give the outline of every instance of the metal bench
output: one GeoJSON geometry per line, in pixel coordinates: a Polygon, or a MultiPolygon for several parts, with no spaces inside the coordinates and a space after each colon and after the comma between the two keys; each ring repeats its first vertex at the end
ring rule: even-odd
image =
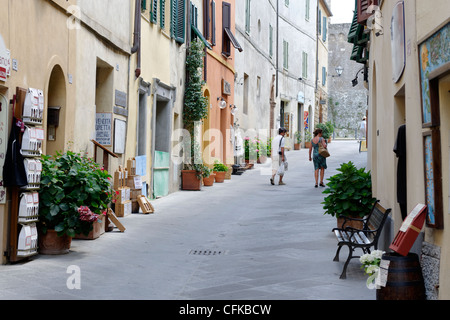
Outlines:
{"type": "Polygon", "coordinates": [[[391,209],[386,209],[381,206],[378,201],[374,205],[369,215],[362,219],[347,217],[343,217],[345,220],[341,228],[335,228],[332,230],[336,235],[338,242],[338,248],[335,256],[333,260],[335,261],[339,261],[339,255],[340,251],[343,246],[348,246],[349,250],[349,254],[344,266],[340,279],[345,279],[347,267],[352,258],[358,258],[361,256],[354,256],[353,253],[357,248],[361,248],[364,254],[369,253],[372,246],[376,251],[378,248],[378,240],[387,217],[391,211],[391,209]],[[345,227],[346,222],[351,220],[354,221],[360,221],[364,224],[361,230],[353,227],[345,227]]]}

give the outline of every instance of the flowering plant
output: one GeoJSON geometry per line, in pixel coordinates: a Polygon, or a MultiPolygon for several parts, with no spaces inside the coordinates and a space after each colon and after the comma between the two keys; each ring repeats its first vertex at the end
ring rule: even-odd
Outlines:
{"type": "Polygon", "coordinates": [[[61,237],[64,233],[72,237],[78,234],[88,235],[93,228],[93,222],[97,221],[100,216],[105,215],[112,198],[111,176],[89,157],[70,151],[63,154],[58,153],[54,157],[43,155],[42,160],[41,187],[39,193],[40,198],[39,207],[39,228],[44,234],[49,229],[54,229],[61,237]]]}
{"type": "Polygon", "coordinates": [[[375,289],[376,287],[375,281],[378,276],[380,267],[380,263],[382,258],[382,255],[386,252],[379,250],[375,250],[369,254],[365,254],[360,257],[360,261],[362,265],[361,268],[364,268],[365,272],[369,277],[366,283],[366,286],[370,289],[375,289]]]}

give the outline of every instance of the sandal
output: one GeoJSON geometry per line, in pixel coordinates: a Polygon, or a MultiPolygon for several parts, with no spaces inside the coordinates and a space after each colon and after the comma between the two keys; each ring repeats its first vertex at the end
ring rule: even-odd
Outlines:
{"type": "Polygon", "coordinates": [[[316,183],[315,188],[318,188],[318,185],[316,183]]]}
{"type": "Polygon", "coordinates": [[[324,187],[326,186],[322,183],[320,183],[321,188],[322,187],[324,187]]]}
{"type": "Polygon", "coordinates": [[[274,184],[273,178],[270,178],[270,182],[273,186],[274,184]]]}

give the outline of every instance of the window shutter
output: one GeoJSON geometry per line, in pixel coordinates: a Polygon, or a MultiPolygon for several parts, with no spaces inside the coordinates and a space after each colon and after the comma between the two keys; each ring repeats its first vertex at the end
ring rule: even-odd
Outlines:
{"type": "Polygon", "coordinates": [[[157,6],[158,0],[152,0],[152,4],[151,13],[150,19],[152,23],[157,23],[157,6]]]}
{"type": "Polygon", "coordinates": [[[323,17],[323,32],[322,39],[325,43],[327,36],[327,17],[323,17]]]}
{"type": "Polygon", "coordinates": [[[252,0],[246,0],[245,17],[245,31],[248,33],[250,33],[250,1],[252,0]]]}
{"type": "Polygon", "coordinates": [[[185,43],[185,17],[185,0],[172,0],[171,11],[171,19],[172,17],[171,26],[171,35],[175,40],[176,42],[181,43],[185,43]]]}
{"type": "Polygon", "coordinates": [[[305,19],[309,21],[310,17],[310,0],[306,0],[306,6],[305,11],[306,9],[305,14],[305,19]]]}
{"type": "Polygon", "coordinates": [[[213,46],[217,45],[216,44],[216,16],[215,9],[216,5],[214,0],[213,0],[211,4],[211,41],[213,46]]]}
{"type": "Polygon", "coordinates": [[[165,0],[160,0],[160,25],[161,29],[164,29],[165,27],[165,0]]]}
{"type": "Polygon", "coordinates": [[[142,0],[141,3],[141,8],[142,12],[145,12],[147,8],[146,2],[147,2],[146,0],[142,0]]]}
{"type": "Polygon", "coordinates": [[[373,14],[372,10],[369,10],[371,5],[376,6],[380,5],[378,0],[357,0],[357,13],[358,17],[357,22],[360,24],[365,24],[366,20],[373,14]]]}
{"type": "Polygon", "coordinates": [[[318,13],[318,18],[317,22],[318,34],[321,34],[322,32],[321,24],[322,20],[321,10],[319,10],[318,13]]]}
{"type": "Polygon", "coordinates": [[[204,23],[203,21],[204,28],[203,33],[206,39],[210,39],[210,14],[209,16],[210,10],[210,4],[209,0],[204,0],[204,6],[203,4],[204,12],[204,23]]]}
{"type": "Polygon", "coordinates": [[[326,67],[322,67],[322,86],[325,86],[326,84],[326,67]]]}
{"type": "Polygon", "coordinates": [[[269,24],[269,56],[272,57],[273,55],[273,29],[272,25],[269,24]]]}
{"type": "Polygon", "coordinates": [[[222,51],[225,55],[229,56],[231,53],[231,45],[228,37],[225,30],[226,28],[230,29],[231,21],[231,6],[229,3],[223,2],[222,5],[222,51]]]}

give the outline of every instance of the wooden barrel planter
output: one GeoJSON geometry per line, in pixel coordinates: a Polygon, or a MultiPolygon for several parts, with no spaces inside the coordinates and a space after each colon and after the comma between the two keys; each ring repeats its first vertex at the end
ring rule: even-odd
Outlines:
{"type": "Polygon", "coordinates": [[[418,254],[410,253],[406,256],[402,256],[396,253],[390,252],[392,253],[385,253],[381,259],[390,261],[386,286],[379,289],[377,289],[376,296],[377,300],[425,300],[426,298],[424,280],[418,254]]]}

